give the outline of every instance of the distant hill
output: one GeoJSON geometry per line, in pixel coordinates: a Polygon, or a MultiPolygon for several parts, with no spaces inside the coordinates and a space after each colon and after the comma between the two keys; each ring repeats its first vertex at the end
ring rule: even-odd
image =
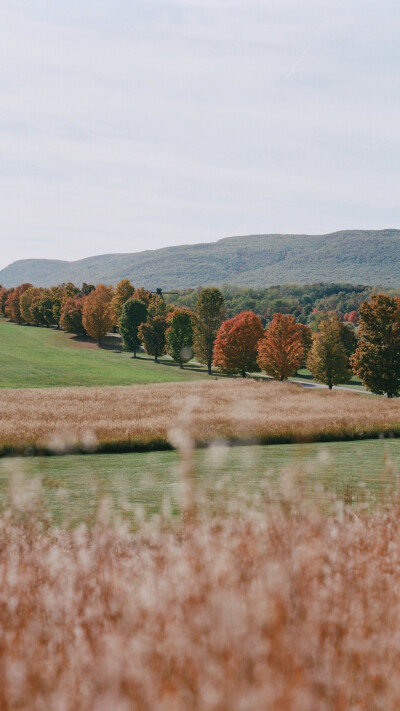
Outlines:
{"type": "Polygon", "coordinates": [[[0,285],[14,286],[26,281],[45,287],[70,280],[79,285],[83,282],[115,284],[123,278],[128,278],[136,285],[152,289],[159,286],[165,289],[195,287],[199,285],[220,285],[224,283],[246,286],[258,287],[294,282],[302,284],[337,281],[371,285],[377,284],[396,287],[400,285],[400,230],[389,229],[378,231],[343,231],[325,235],[256,235],[224,238],[216,242],[172,247],[136,253],[101,255],[70,262],[57,260],[33,259],[17,261],[0,271],[0,285]]]}

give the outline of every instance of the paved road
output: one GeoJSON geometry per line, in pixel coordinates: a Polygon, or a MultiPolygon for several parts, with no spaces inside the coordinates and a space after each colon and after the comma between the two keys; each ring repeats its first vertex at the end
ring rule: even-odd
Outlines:
{"type": "MultiPolygon", "coordinates": [[[[297,378],[293,378],[289,379],[290,382],[297,383],[303,387],[308,388],[327,388],[328,386],[323,384],[312,381],[305,380],[301,380],[297,378]]],[[[351,387],[341,386],[334,386],[334,390],[343,390],[351,392],[354,392],[367,395],[371,395],[374,394],[366,390],[356,389],[351,387]]]]}

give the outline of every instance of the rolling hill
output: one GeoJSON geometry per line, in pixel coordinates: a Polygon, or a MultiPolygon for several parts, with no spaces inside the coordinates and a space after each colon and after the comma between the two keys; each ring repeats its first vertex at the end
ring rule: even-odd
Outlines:
{"type": "Polygon", "coordinates": [[[224,238],[216,242],[172,247],[136,253],[100,255],[71,262],[57,260],[35,259],[18,260],[0,271],[0,284],[9,287],[25,282],[40,286],[48,286],[66,281],[115,284],[123,278],[128,278],[135,284],[152,289],[159,286],[164,289],[181,288],[230,283],[235,285],[260,287],[291,282],[306,283],[338,281],[398,287],[400,283],[400,230],[387,229],[378,231],[342,231],[324,235],[255,235],[224,238]]]}

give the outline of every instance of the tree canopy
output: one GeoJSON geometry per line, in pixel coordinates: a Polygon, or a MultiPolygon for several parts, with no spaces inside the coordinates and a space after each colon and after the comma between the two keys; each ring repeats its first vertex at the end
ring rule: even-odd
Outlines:
{"type": "Polygon", "coordinates": [[[282,381],[293,375],[300,366],[304,355],[303,336],[293,316],[277,313],[274,316],[258,346],[258,363],[261,369],[274,378],[282,381]]]}
{"type": "Polygon", "coordinates": [[[372,392],[378,394],[385,394],[390,398],[400,394],[400,297],[392,297],[382,294],[377,294],[372,296],[369,302],[365,302],[359,309],[359,316],[358,347],[351,360],[353,369],[361,378],[364,385],[372,392]]]}
{"type": "Polygon", "coordinates": [[[264,332],[260,317],[255,314],[251,311],[244,311],[236,316],[223,322],[218,331],[214,347],[214,365],[220,368],[223,372],[232,373],[239,373],[242,377],[246,377],[246,372],[255,372],[259,370],[257,359],[258,352],[257,347],[260,340],[264,337],[264,332]]]}

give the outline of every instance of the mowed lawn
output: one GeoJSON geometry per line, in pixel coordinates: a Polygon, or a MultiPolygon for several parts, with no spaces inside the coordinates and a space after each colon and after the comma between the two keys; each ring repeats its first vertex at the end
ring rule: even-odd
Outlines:
{"type": "Polygon", "coordinates": [[[182,370],[172,360],[165,358],[158,364],[144,353],[140,353],[138,359],[132,359],[131,353],[119,352],[121,348],[120,340],[115,338],[115,347],[111,338],[107,339],[106,348],[99,347],[94,343],[80,341],[61,331],[14,324],[0,318],[0,388],[47,388],[61,386],[96,386],[141,384],[196,380],[207,377],[204,367],[194,364],[182,370]]]}
{"type": "MultiPolygon", "coordinates": [[[[273,500],[295,497],[298,491],[305,500],[317,500],[328,506],[337,499],[356,505],[366,501],[368,508],[389,498],[396,485],[400,463],[400,441],[394,439],[354,442],[340,442],[294,445],[247,446],[231,448],[220,446],[194,451],[193,456],[196,488],[211,505],[231,506],[240,501],[246,501],[257,506],[258,497],[268,491],[273,500]]],[[[36,496],[38,479],[42,482],[42,497],[54,521],[75,524],[80,521],[93,522],[96,516],[100,500],[109,495],[118,509],[131,517],[141,513],[147,517],[162,510],[176,514],[181,511],[181,491],[178,453],[171,451],[127,454],[73,455],[25,459],[13,458],[0,460],[0,502],[3,500],[14,474],[24,494],[29,496],[29,481],[36,496]]]]}

